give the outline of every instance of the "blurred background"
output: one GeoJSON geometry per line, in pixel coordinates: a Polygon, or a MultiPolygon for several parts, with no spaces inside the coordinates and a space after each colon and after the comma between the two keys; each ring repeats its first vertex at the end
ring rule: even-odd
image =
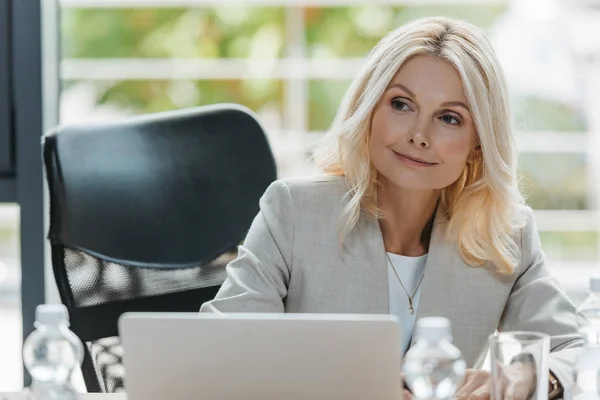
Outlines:
{"type": "MultiPolygon", "coordinates": [[[[317,174],[310,162],[309,146],[322,136],[332,121],[341,98],[366,55],[385,33],[417,17],[440,15],[462,18],[485,28],[498,54],[509,82],[520,158],[523,191],[534,209],[549,267],[575,302],[582,301],[590,274],[600,272],[600,152],[600,0],[362,0],[218,0],[60,0],[56,4],[60,23],[43,27],[42,34],[58,31],[60,60],[56,67],[60,77],[59,102],[54,106],[60,124],[103,122],[134,115],[222,102],[240,103],[256,111],[264,125],[277,160],[280,178],[317,174]]],[[[21,347],[19,208],[13,204],[0,204],[0,392],[22,388],[21,347]]]]}

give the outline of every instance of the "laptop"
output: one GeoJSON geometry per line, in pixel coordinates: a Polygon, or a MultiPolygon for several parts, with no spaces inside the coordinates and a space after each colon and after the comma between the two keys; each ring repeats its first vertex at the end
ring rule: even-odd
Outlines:
{"type": "Polygon", "coordinates": [[[401,365],[400,332],[397,318],[390,315],[312,314],[251,314],[147,313],[125,313],[119,319],[119,331],[124,351],[125,385],[128,400],[268,399],[289,400],[325,399],[398,400],[401,394],[400,369],[401,365]]]}

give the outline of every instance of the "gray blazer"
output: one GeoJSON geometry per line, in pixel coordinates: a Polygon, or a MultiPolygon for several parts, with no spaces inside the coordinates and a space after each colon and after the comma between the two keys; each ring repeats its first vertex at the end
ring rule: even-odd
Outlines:
{"type": "MultiPolygon", "coordinates": [[[[339,244],[338,223],[348,189],[343,178],[324,177],[315,179],[276,181],[267,189],[260,202],[260,209],[235,260],[227,266],[227,278],[215,299],[202,305],[201,312],[278,312],[301,313],[389,313],[387,261],[378,220],[364,213],[348,238],[344,249],[339,244]]],[[[442,316],[449,318],[453,324],[454,343],[462,352],[469,366],[478,368],[483,362],[488,346],[488,337],[496,331],[523,330],[545,332],[551,336],[551,353],[550,368],[565,386],[570,380],[570,364],[583,341],[577,332],[576,310],[547,269],[531,209],[525,208],[527,224],[520,233],[521,261],[513,275],[508,277],[498,276],[485,267],[473,268],[463,262],[455,246],[445,238],[446,221],[439,209],[435,216],[417,317],[442,316]]]]}

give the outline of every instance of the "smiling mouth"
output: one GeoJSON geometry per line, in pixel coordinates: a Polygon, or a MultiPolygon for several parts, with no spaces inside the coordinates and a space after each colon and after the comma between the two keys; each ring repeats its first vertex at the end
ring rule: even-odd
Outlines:
{"type": "Polygon", "coordinates": [[[394,151],[394,152],[402,161],[411,165],[421,166],[425,166],[428,167],[437,165],[439,163],[433,163],[429,162],[403,154],[394,151]]]}

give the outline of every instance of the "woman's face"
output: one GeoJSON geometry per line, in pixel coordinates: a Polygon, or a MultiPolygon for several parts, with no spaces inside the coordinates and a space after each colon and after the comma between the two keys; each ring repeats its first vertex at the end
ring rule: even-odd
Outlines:
{"type": "Polygon", "coordinates": [[[470,113],[460,77],[456,69],[449,63],[427,56],[415,56],[404,63],[390,83],[373,112],[369,150],[372,162],[377,171],[391,183],[403,188],[420,190],[441,189],[450,185],[459,178],[468,160],[481,150],[476,145],[475,127],[470,113]]]}

